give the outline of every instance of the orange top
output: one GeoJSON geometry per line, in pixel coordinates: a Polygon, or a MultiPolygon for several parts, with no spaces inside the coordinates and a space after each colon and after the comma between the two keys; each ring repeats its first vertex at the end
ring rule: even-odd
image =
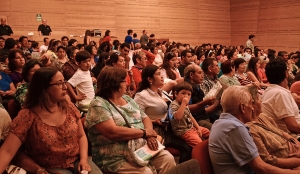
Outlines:
{"type": "Polygon", "coordinates": [[[11,132],[16,135],[25,146],[25,149],[27,153],[36,163],[42,167],[47,168],[65,168],[74,167],[73,162],[79,158],[79,148],[78,125],[77,123],[80,118],[80,113],[72,103],[69,103],[69,106],[67,110],[67,114],[65,122],[59,126],[51,126],[43,122],[41,118],[33,111],[29,109],[22,109],[14,120],[11,124],[11,132]]]}

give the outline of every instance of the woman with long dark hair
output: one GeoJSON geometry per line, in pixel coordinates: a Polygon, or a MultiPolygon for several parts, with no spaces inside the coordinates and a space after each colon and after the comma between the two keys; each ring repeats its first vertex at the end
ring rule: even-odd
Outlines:
{"type": "Polygon", "coordinates": [[[89,45],[92,40],[91,39],[91,31],[90,30],[86,30],[85,32],[84,41],[84,45],[89,45]]]}
{"type": "Polygon", "coordinates": [[[180,79],[183,80],[181,77],[179,72],[177,68],[176,69],[176,65],[178,62],[178,57],[173,52],[169,52],[167,53],[166,53],[164,58],[163,63],[161,67],[162,68],[161,71],[162,75],[164,78],[164,83],[167,83],[172,80],[177,81],[178,84],[178,79],[180,82],[180,79]]]}
{"type": "Polygon", "coordinates": [[[258,57],[254,57],[250,59],[248,63],[248,67],[246,73],[251,80],[255,83],[255,82],[260,84],[261,88],[262,86],[267,87],[268,85],[263,83],[258,73],[258,69],[260,68],[261,63],[259,58],[258,57]]]}
{"type": "Polygon", "coordinates": [[[92,67],[92,72],[96,78],[98,77],[101,71],[105,66],[106,63],[109,58],[109,53],[105,52],[102,52],[99,57],[99,59],[95,67],[93,69],[92,67]]]}

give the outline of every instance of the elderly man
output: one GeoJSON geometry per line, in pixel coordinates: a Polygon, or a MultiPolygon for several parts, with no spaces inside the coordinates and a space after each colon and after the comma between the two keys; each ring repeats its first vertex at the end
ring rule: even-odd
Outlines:
{"type": "Polygon", "coordinates": [[[0,36],[7,35],[9,36],[13,34],[13,32],[10,26],[8,25],[6,25],[6,19],[2,18],[1,19],[0,32],[0,36]]]}
{"type": "Polygon", "coordinates": [[[247,128],[244,123],[250,121],[254,110],[253,105],[253,100],[246,87],[240,86],[229,86],[224,92],[221,99],[221,104],[223,108],[223,112],[220,117],[213,125],[211,129],[209,141],[209,152],[214,172],[216,174],[220,173],[224,174],[241,173],[239,174],[258,173],[262,174],[265,173],[299,173],[299,171],[295,171],[277,168],[266,163],[260,158],[257,148],[247,128]]]}
{"type": "Polygon", "coordinates": [[[184,80],[192,85],[193,90],[190,101],[188,106],[193,116],[200,126],[205,127],[209,129],[211,129],[212,124],[210,122],[208,114],[209,114],[215,111],[219,103],[218,101],[215,101],[215,98],[208,98],[204,100],[203,101],[204,96],[204,92],[202,90],[199,85],[203,82],[204,76],[203,70],[197,65],[195,64],[190,64],[185,68],[184,75],[184,80]]]}
{"type": "Polygon", "coordinates": [[[42,19],[42,24],[40,24],[38,28],[39,36],[43,35],[44,36],[51,36],[51,33],[52,31],[49,25],[47,25],[47,21],[46,19],[42,19]]]}

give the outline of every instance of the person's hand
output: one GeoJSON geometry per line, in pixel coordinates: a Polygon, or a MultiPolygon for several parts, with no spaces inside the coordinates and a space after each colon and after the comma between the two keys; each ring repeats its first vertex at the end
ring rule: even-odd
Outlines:
{"type": "Polygon", "coordinates": [[[155,137],[149,137],[151,138],[147,138],[147,144],[150,149],[154,151],[158,150],[158,145],[157,141],[155,137]]]}
{"type": "Polygon", "coordinates": [[[90,172],[91,170],[91,168],[87,160],[83,159],[81,160],[80,161],[78,165],[78,168],[79,174],[82,173],[80,172],[84,170],[90,172]]]}
{"type": "Polygon", "coordinates": [[[182,101],[181,104],[185,104],[183,105],[187,106],[190,100],[190,97],[185,96],[182,101]]]}
{"type": "Polygon", "coordinates": [[[180,77],[182,78],[179,78],[175,80],[177,84],[178,83],[185,81],[184,80],[184,78],[180,77]]]}
{"type": "Polygon", "coordinates": [[[202,135],[202,137],[207,138],[208,138],[210,133],[209,129],[208,129],[204,127],[199,126],[198,129],[199,130],[201,131],[202,135]]]}
{"type": "Polygon", "coordinates": [[[78,94],[76,97],[76,101],[81,101],[85,99],[86,99],[86,95],[84,94],[78,94]]]}
{"type": "Polygon", "coordinates": [[[5,92],[1,90],[0,91],[0,95],[3,96],[5,92]]]}
{"type": "Polygon", "coordinates": [[[93,84],[97,83],[97,79],[94,77],[92,77],[92,80],[93,84]]]}
{"type": "Polygon", "coordinates": [[[214,103],[216,99],[216,97],[209,97],[211,98],[206,98],[204,101],[205,105],[210,105],[214,104],[214,103]]]}
{"type": "Polygon", "coordinates": [[[168,124],[162,122],[161,119],[156,119],[152,122],[155,126],[156,125],[163,127],[167,126],[168,124]]]}
{"type": "Polygon", "coordinates": [[[4,96],[12,96],[14,93],[15,92],[11,90],[7,90],[9,91],[4,92],[4,96]]]}
{"type": "Polygon", "coordinates": [[[200,125],[197,129],[197,132],[200,138],[202,138],[202,131],[200,125]]]}
{"type": "Polygon", "coordinates": [[[252,84],[258,88],[258,89],[262,89],[260,87],[260,83],[258,82],[253,82],[252,84]]]}
{"type": "Polygon", "coordinates": [[[133,75],[133,74],[132,70],[129,70],[127,71],[129,76],[132,77],[133,75]]]}
{"type": "Polygon", "coordinates": [[[156,138],[157,137],[157,133],[152,129],[148,129],[144,130],[146,131],[146,136],[144,137],[148,138],[152,137],[156,138]]]}

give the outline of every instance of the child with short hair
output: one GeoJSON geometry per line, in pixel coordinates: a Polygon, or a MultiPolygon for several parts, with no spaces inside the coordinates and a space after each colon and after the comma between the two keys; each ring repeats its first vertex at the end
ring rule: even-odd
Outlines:
{"type": "Polygon", "coordinates": [[[175,95],[176,99],[170,104],[169,111],[169,116],[172,129],[175,135],[176,135],[187,142],[191,147],[193,147],[202,141],[201,137],[202,138],[208,138],[209,134],[209,130],[206,128],[199,126],[198,124],[192,115],[187,105],[188,105],[191,97],[192,91],[192,87],[189,83],[184,81],[185,82],[178,83],[175,87],[175,95]]]}
{"type": "Polygon", "coordinates": [[[78,70],[75,73],[68,81],[67,85],[68,87],[68,92],[71,96],[71,98],[76,100],[77,106],[81,111],[87,111],[90,103],[91,101],[95,96],[95,91],[94,91],[92,78],[89,69],[90,71],[91,65],[91,57],[90,53],[84,50],[85,51],[80,51],[76,54],[75,59],[77,62],[79,66],[78,70]],[[77,96],[75,93],[73,89],[73,87],[77,89],[76,90],[77,96]]]}

